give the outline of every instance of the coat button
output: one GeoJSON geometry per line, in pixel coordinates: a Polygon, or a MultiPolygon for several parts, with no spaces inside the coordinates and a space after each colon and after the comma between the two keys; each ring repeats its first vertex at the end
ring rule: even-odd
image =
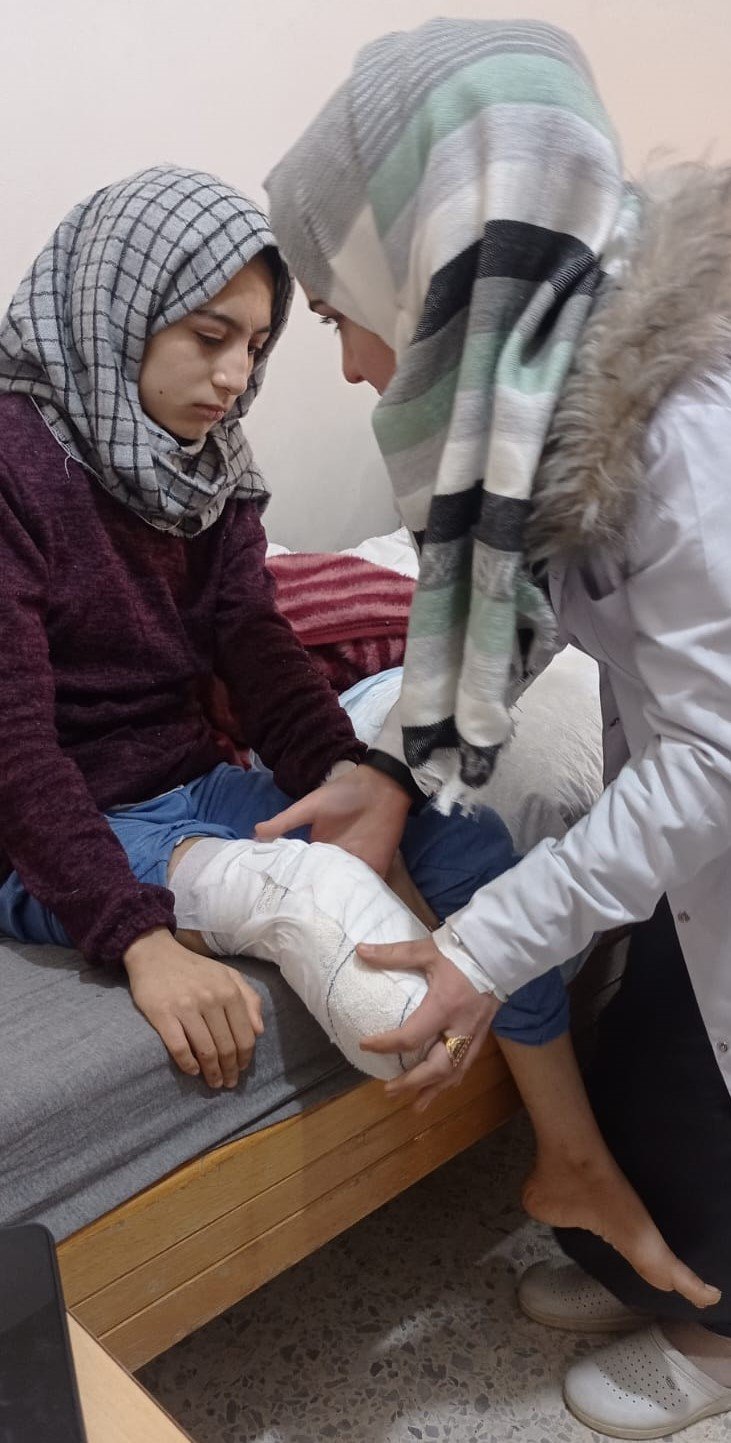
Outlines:
{"type": "Polygon", "coordinates": [[[690,921],[690,916],[688,912],[683,910],[677,914],[677,920],[681,923],[686,923],[690,921]]]}
{"type": "Polygon", "coordinates": [[[724,1040],[720,1040],[717,1044],[717,1049],[719,1052],[724,1054],[728,1052],[729,1048],[729,1044],[724,1040]]]}

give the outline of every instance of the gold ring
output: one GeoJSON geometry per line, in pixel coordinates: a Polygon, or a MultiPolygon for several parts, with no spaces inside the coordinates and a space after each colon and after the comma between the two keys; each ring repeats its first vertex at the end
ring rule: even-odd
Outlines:
{"type": "Polygon", "coordinates": [[[443,1040],[453,1068],[458,1067],[464,1059],[473,1040],[473,1036],[448,1036],[443,1033],[443,1040]]]}

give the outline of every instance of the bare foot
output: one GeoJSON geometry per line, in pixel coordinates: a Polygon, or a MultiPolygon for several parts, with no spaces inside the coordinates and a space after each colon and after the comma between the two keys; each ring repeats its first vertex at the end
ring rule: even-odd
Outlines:
{"type": "Polygon", "coordinates": [[[662,1291],[676,1291],[697,1307],[704,1308],[716,1303],[721,1296],[719,1290],[706,1284],[689,1268],[678,1259],[667,1245],[639,1197],[607,1151],[605,1159],[577,1159],[539,1152],[535,1167],[524,1184],[522,1195],[523,1206],[530,1216],[556,1227],[578,1227],[595,1233],[619,1252],[646,1282],[662,1291]]]}

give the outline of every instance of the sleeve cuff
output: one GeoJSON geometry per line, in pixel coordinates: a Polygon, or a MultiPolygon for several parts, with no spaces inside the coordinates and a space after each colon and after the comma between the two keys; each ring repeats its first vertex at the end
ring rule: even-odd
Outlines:
{"type": "Polygon", "coordinates": [[[508,995],[497,986],[464,945],[451,924],[447,921],[432,933],[432,938],[441,953],[454,963],[480,994],[487,992],[493,994],[500,1003],[508,1002],[508,995]]]}
{"type": "Polygon", "coordinates": [[[324,785],[334,780],[352,770],[355,770],[358,764],[355,760],[345,759],[341,759],[332,766],[324,778],[322,784],[324,785]]]}
{"type": "Polygon", "coordinates": [[[122,966],[125,952],[137,938],[153,930],[166,929],[174,935],[176,928],[173,894],[166,888],[144,883],[138,886],[137,893],[127,897],[110,914],[100,919],[97,925],[89,928],[77,944],[88,961],[114,968],[122,966]]]}

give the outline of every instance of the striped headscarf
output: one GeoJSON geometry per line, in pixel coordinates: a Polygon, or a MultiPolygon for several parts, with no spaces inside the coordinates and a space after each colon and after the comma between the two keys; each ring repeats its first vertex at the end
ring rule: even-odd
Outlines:
{"type": "Polygon", "coordinates": [[[375,410],[374,425],[402,517],[421,545],[420,576],[410,618],[401,709],[406,759],[419,776],[439,778],[441,809],[478,804],[511,726],[508,707],[555,650],[555,625],[548,603],[526,568],[523,549],[534,481],[552,413],[602,275],[601,256],[612,238],[624,195],[618,146],[582,53],[569,35],[538,23],[435,20],[411,32],[391,34],[367,46],[357,58],[351,75],[267,180],[273,228],[287,260],[309,293],[385,340],[397,353],[397,371],[375,410]]]}
{"type": "Polygon", "coordinates": [[[137,382],[147,339],[208,301],[265,247],[276,245],[265,216],[253,202],[209,174],[167,166],[151,168],[103,189],[76,206],[60,224],[24,278],[0,324],[0,391],[29,394],[61,447],[94,474],[109,493],[156,528],[191,538],[215,522],[229,497],[259,497],[263,506],[268,494],[239,424],[261,388],[269,355],[285,324],[293,286],[283,266],[270,335],[256,361],[246,390],[221,422],[211,428],[200,447],[190,449],[160,428],[142,411],[137,382]]]}

